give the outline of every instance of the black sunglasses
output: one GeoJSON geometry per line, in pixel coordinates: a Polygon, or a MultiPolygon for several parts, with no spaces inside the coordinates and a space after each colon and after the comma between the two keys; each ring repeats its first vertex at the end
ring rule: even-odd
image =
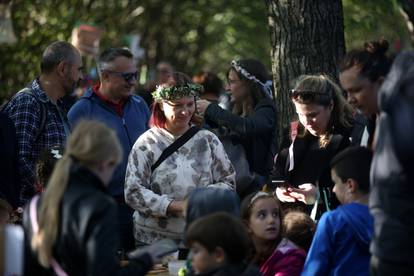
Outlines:
{"type": "Polygon", "coordinates": [[[119,76],[123,78],[124,78],[125,81],[129,83],[130,82],[134,79],[137,80],[138,75],[138,71],[127,73],[118,72],[109,70],[104,70],[107,72],[111,74],[119,76]]]}
{"type": "Polygon", "coordinates": [[[305,90],[297,90],[293,89],[289,91],[289,94],[290,98],[296,101],[305,102],[312,102],[319,101],[326,98],[326,99],[331,98],[331,97],[330,93],[321,92],[317,91],[305,90]]]}

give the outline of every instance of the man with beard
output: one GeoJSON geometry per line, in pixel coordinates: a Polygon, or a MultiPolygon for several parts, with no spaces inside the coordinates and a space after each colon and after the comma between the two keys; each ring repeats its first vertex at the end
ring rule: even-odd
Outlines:
{"type": "Polygon", "coordinates": [[[41,152],[50,147],[58,145],[64,145],[66,139],[70,132],[70,128],[61,98],[71,93],[74,89],[82,76],[82,60],[79,52],[74,46],[67,42],[61,41],[57,41],[50,44],[43,53],[40,67],[41,71],[40,76],[34,79],[28,86],[17,93],[4,108],[3,111],[11,120],[14,124],[18,143],[18,157],[19,183],[21,188],[20,197],[20,204],[25,204],[35,193],[34,187],[35,181],[35,164],[41,152]]]}
{"type": "Polygon", "coordinates": [[[108,188],[110,193],[118,203],[118,208],[119,220],[121,231],[121,249],[127,251],[134,248],[134,241],[132,227],[132,218],[133,210],[125,203],[124,192],[124,185],[126,168],[129,154],[133,145],[139,136],[148,129],[149,111],[148,106],[142,98],[132,94],[137,80],[137,70],[132,54],[128,49],[122,48],[109,48],[101,53],[98,59],[98,70],[100,78],[100,82],[93,87],[87,90],[83,96],[73,105],[68,114],[69,122],[73,128],[80,119],[89,119],[101,121],[116,132],[123,149],[123,157],[121,162],[116,169],[108,188]]]}

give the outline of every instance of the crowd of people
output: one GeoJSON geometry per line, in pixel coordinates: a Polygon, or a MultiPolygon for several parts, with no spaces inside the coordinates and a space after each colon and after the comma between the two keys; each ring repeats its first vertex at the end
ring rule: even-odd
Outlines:
{"type": "Polygon", "coordinates": [[[226,84],[213,72],[198,72],[191,77],[176,70],[167,61],[159,64],[157,80],[149,83],[144,91],[136,93],[138,72],[131,52],[125,48],[108,48],[97,57],[98,80],[68,109],[63,99],[73,92],[83,75],[82,57],[77,49],[68,42],[58,41],[47,46],[42,57],[39,76],[11,98],[0,110],[1,152],[0,225],[15,249],[21,242],[21,250],[11,250],[1,255],[13,255],[22,262],[5,263],[5,271],[28,275],[146,275],[156,264],[166,262],[172,252],[176,259],[187,260],[179,275],[263,275],[267,276],[298,275],[409,275],[414,273],[410,251],[412,244],[414,204],[411,199],[413,132],[409,125],[414,113],[412,82],[414,78],[414,52],[403,52],[394,61],[387,55],[388,41],[367,42],[363,48],[349,51],[339,65],[339,78],[323,73],[297,77],[288,93],[297,116],[284,131],[277,130],[278,112],[275,103],[272,81],[265,66],[255,58],[229,61],[226,84]],[[277,132],[286,134],[279,142],[277,132]]]}

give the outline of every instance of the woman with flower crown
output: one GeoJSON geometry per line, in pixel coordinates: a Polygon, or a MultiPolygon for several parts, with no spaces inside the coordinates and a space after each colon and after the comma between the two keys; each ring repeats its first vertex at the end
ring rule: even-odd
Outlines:
{"type": "Polygon", "coordinates": [[[202,87],[194,84],[189,77],[182,73],[175,72],[166,84],[159,85],[153,95],[154,101],[150,123],[151,128],[138,138],[130,154],[126,173],[125,192],[126,201],[134,210],[134,235],[138,244],[149,244],[163,238],[170,238],[180,242],[185,223],[183,215],[184,205],[184,200],[187,194],[197,187],[209,186],[218,188],[233,189],[235,180],[235,173],[219,139],[212,133],[206,130],[201,130],[191,125],[195,120],[196,98],[202,87]]]}
{"type": "MultiPolygon", "coordinates": [[[[228,111],[223,109],[217,104],[204,100],[197,101],[197,108],[200,115],[204,116],[205,122],[212,127],[223,127],[231,133],[233,144],[240,143],[245,151],[250,171],[254,176],[254,185],[256,190],[260,189],[266,181],[269,175],[273,162],[273,158],[277,150],[276,125],[277,125],[276,110],[272,98],[271,82],[265,67],[260,61],[252,59],[243,59],[236,61],[232,61],[231,66],[227,73],[227,79],[228,83],[227,88],[231,95],[232,111],[228,111]]],[[[236,166],[236,174],[245,173],[237,171],[236,166]]]]}

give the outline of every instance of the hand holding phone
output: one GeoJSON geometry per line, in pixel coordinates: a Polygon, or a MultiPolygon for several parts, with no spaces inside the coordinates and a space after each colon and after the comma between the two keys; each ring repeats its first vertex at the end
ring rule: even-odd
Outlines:
{"type": "Polygon", "coordinates": [[[138,258],[144,254],[147,253],[152,257],[154,263],[158,263],[163,257],[177,251],[178,249],[177,243],[170,239],[163,239],[156,242],[151,245],[142,247],[135,250],[129,253],[128,254],[128,258],[132,260],[138,258]]]}
{"type": "Polygon", "coordinates": [[[290,193],[289,188],[283,187],[277,187],[275,193],[278,199],[282,202],[296,202],[296,198],[291,196],[290,193]]]}

